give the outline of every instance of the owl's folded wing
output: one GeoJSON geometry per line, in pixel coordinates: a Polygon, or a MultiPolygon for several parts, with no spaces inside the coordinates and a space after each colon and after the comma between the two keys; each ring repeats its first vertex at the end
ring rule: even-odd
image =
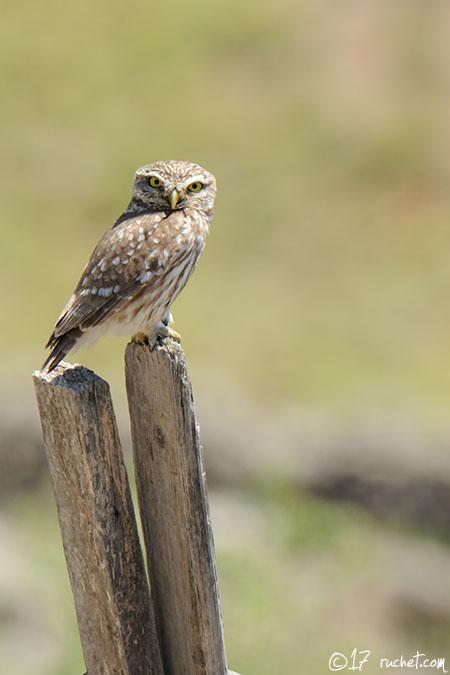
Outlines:
{"type": "Polygon", "coordinates": [[[97,325],[132,299],[158,281],[171,255],[167,248],[166,237],[159,235],[160,224],[164,222],[164,232],[178,224],[181,215],[178,211],[163,219],[157,214],[150,214],[122,222],[119,227],[109,229],[100,241],[93,253],[71,298],[62,312],[48,341],[47,347],[51,347],[58,338],[75,328],[85,331],[89,328],[97,325]]]}

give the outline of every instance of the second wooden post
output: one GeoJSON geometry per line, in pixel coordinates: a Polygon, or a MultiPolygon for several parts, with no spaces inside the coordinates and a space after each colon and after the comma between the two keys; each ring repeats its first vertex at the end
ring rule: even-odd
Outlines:
{"type": "Polygon", "coordinates": [[[194,411],[192,392],[182,348],[171,340],[165,340],[163,346],[158,345],[152,353],[147,346],[130,343],[126,351],[126,376],[138,497],[147,555],[152,596],[164,667],[166,675],[226,675],[227,671],[213,541],[206,490],[202,453],[194,411]]]}

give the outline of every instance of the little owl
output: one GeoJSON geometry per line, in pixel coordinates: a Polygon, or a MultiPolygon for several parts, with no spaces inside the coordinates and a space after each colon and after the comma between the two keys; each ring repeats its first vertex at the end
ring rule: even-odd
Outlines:
{"type": "Polygon", "coordinates": [[[42,367],[51,370],[74,348],[91,346],[99,337],[109,332],[122,335],[132,335],[135,341],[148,343],[153,348],[158,338],[170,335],[179,339],[176,333],[168,328],[170,317],[170,306],[184,287],[197,264],[212,220],[216,186],[214,176],[196,164],[182,161],[161,161],[139,168],[136,173],[130,204],[114,224],[105,233],[94,250],[73,294],[60,316],[46,346],[53,349],[42,367]]]}

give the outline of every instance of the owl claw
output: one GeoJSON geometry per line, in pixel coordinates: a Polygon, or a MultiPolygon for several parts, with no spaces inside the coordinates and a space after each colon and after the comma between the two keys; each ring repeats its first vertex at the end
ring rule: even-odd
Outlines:
{"type": "Polygon", "coordinates": [[[154,331],[148,343],[152,352],[156,345],[163,338],[169,337],[175,341],[179,343],[181,342],[181,336],[175,331],[170,328],[163,322],[159,322],[154,331]]]}
{"type": "Polygon", "coordinates": [[[148,345],[150,344],[149,337],[149,336],[142,332],[138,332],[131,338],[131,342],[136,343],[134,344],[148,345]]]}
{"type": "Polygon", "coordinates": [[[151,336],[141,332],[136,333],[131,339],[131,342],[137,344],[145,345],[149,346],[151,351],[153,351],[159,341],[165,338],[169,337],[178,343],[181,343],[181,335],[167,326],[164,322],[160,322],[156,327],[151,336]]]}

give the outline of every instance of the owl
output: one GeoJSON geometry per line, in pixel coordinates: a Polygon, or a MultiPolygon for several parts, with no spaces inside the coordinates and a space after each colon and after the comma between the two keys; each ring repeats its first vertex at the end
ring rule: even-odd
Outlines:
{"type": "Polygon", "coordinates": [[[71,350],[92,346],[98,338],[107,333],[132,336],[134,341],[145,342],[153,348],[159,338],[169,336],[180,337],[167,326],[171,318],[170,307],[186,284],[197,264],[211,224],[216,190],[216,182],[214,176],[196,164],[183,161],[159,161],[138,169],[135,175],[131,201],[123,213],[105,233],[95,248],[70,299],[58,319],[46,346],[52,349],[42,368],[51,371],[71,350]]]}

